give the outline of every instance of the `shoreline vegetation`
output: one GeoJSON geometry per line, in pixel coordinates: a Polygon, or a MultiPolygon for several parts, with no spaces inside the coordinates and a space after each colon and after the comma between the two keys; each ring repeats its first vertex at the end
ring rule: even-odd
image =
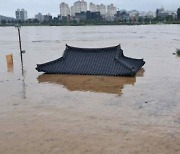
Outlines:
{"type": "Polygon", "coordinates": [[[171,24],[180,24],[180,21],[166,21],[162,22],[158,21],[142,22],[114,22],[116,21],[112,22],[78,22],[80,23],[72,22],[47,22],[39,23],[32,21],[30,22],[13,22],[15,23],[2,22],[0,23],[0,27],[13,26],[17,25],[15,24],[20,24],[22,26],[96,26],[100,25],[98,26],[107,25],[130,25],[128,26],[135,25],[150,25],[171,24]]]}

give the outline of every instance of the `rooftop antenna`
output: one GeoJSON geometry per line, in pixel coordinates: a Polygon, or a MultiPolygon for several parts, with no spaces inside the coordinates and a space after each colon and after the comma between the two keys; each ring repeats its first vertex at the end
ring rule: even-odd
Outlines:
{"type": "Polygon", "coordinates": [[[25,50],[22,50],[21,39],[21,35],[20,31],[21,25],[17,24],[15,26],[16,29],[17,27],[18,31],[19,45],[20,51],[21,61],[22,71],[23,69],[23,58],[22,54],[26,53],[25,52],[25,50]]]}

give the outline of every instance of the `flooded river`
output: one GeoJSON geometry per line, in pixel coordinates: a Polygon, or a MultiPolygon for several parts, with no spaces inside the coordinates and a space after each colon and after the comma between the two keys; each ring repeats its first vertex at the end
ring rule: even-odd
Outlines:
{"type": "Polygon", "coordinates": [[[147,26],[111,26],[45,27],[21,27],[22,47],[27,52],[23,55],[24,63],[24,70],[22,74],[20,59],[17,30],[13,27],[0,27],[0,153],[5,154],[56,154],[63,153],[83,154],[88,153],[107,154],[111,153],[136,154],[154,153],[163,154],[180,154],[180,58],[173,54],[177,48],[180,48],[180,25],[149,25],[147,26]],[[56,59],[62,55],[65,48],[65,44],[82,47],[105,47],[120,44],[126,56],[137,58],[143,58],[146,62],[142,70],[138,73],[136,77],[114,77],[92,76],[50,75],[40,73],[35,70],[36,64],[39,64],[56,59]],[[6,55],[13,53],[14,65],[7,67],[6,60],[6,55]]]}

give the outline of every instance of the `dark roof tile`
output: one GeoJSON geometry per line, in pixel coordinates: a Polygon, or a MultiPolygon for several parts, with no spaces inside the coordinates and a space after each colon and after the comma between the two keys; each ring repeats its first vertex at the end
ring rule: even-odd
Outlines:
{"type": "Polygon", "coordinates": [[[66,45],[66,48],[62,57],[56,60],[46,63],[38,65],[36,69],[40,72],[43,72],[51,74],[70,74],[91,75],[97,75],[116,76],[134,76],[141,68],[145,63],[142,59],[135,59],[124,56],[123,51],[120,47],[120,45],[112,47],[102,48],[81,48],[73,47],[66,45]]]}

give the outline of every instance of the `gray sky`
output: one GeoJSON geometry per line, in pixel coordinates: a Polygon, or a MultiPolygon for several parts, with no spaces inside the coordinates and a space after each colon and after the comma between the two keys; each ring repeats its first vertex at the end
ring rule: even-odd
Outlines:
{"type": "MultiPolygon", "coordinates": [[[[14,13],[17,8],[23,8],[27,10],[28,12],[28,17],[34,17],[34,14],[40,12],[44,14],[50,13],[54,16],[58,16],[56,15],[59,14],[59,4],[64,1],[70,5],[70,6],[77,0],[0,0],[0,15],[4,15],[8,16],[15,17],[15,13],[14,13]]],[[[160,8],[162,6],[167,10],[177,10],[178,7],[180,7],[180,0],[85,0],[88,4],[89,5],[89,2],[93,2],[97,4],[101,4],[102,3],[106,5],[113,3],[117,8],[122,9],[130,10],[135,9],[141,11],[147,11],[152,10],[150,11],[155,11],[156,8],[160,8]]]]}

